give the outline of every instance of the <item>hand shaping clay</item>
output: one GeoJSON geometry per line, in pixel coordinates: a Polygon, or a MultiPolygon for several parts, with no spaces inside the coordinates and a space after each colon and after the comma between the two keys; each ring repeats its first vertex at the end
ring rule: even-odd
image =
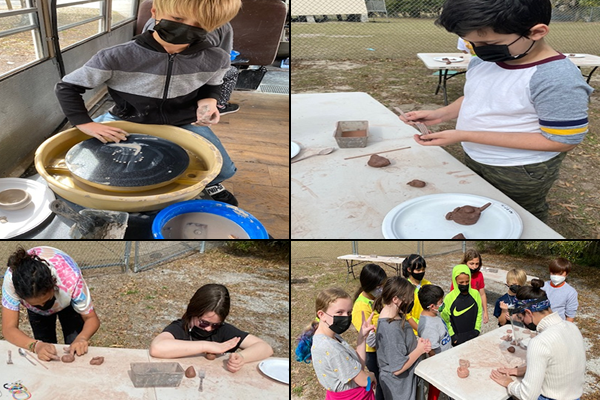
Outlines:
{"type": "Polygon", "coordinates": [[[413,187],[421,188],[426,186],[426,182],[419,180],[415,179],[411,181],[406,184],[413,187]]]}
{"type": "Polygon", "coordinates": [[[97,357],[93,357],[90,361],[90,365],[101,365],[103,363],[104,359],[104,357],[99,356],[97,357]]]}
{"type": "Polygon", "coordinates": [[[368,165],[372,167],[379,168],[384,167],[388,165],[390,165],[390,161],[386,158],[375,154],[370,157],[370,158],[368,162],[368,165]]]}
{"type": "Polygon", "coordinates": [[[459,362],[460,367],[466,368],[470,367],[470,364],[469,360],[464,359],[460,359],[459,362]]]}
{"type": "Polygon", "coordinates": [[[512,346],[511,346],[507,348],[507,351],[511,353],[514,353],[515,352],[515,348],[512,346]]]}
{"type": "Polygon", "coordinates": [[[469,376],[469,372],[468,368],[464,367],[459,367],[457,370],[457,374],[459,378],[466,378],[469,376]]]}
{"type": "Polygon", "coordinates": [[[188,378],[193,378],[197,375],[196,374],[195,370],[193,366],[189,366],[185,371],[185,376],[188,378]]]}
{"type": "Polygon", "coordinates": [[[466,239],[466,237],[461,233],[458,234],[451,238],[452,239],[466,239]]]}
{"type": "Polygon", "coordinates": [[[74,361],[74,356],[70,354],[69,354],[62,356],[61,361],[65,363],[70,363],[74,361]]]}
{"type": "Polygon", "coordinates": [[[206,357],[207,360],[215,360],[216,358],[216,354],[206,353],[205,357],[206,357]]]}
{"type": "Polygon", "coordinates": [[[457,223],[463,225],[472,225],[476,223],[480,217],[482,211],[483,211],[491,205],[491,203],[488,203],[481,207],[475,207],[467,205],[465,206],[455,208],[452,212],[447,213],[446,218],[448,220],[453,220],[457,223]]]}

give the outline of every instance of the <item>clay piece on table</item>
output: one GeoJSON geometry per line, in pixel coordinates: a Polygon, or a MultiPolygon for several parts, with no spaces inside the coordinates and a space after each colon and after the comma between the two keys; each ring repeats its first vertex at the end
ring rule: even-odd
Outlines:
{"type": "Polygon", "coordinates": [[[510,342],[511,340],[512,342],[512,336],[507,334],[508,335],[506,335],[502,337],[501,336],[501,340],[510,342]]]}
{"type": "Polygon", "coordinates": [[[483,211],[491,205],[491,203],[487,203],[481,207],[475,207],[467,205],[460,207],[455,208],[453,211],[447,213],[445,218],[448,220],[453,220],[457,223],[463,225],[472,225],[476,223],[479,219],[482,211],[483,211]]]}
{"type": "Polygon", "coordinates": [[[511,346],[507,348],[507,351],[511,353],[514,353],[515,352],[515,348],[512,346],[511,346]]]}
{"type": "Polygon", "coordinates": [[[507,332],[507,333],[511,334],[509,333],[512,333],[512,330],[508,329],[507,332]]]}
{"type": "Polygon", "coordinates": [[[392,163],[386,158],[375,154],[370,157],[370,158],[368,162],[368,165],[372,167],[379,168],[384,167],[391,164],[389,163],[392,163]]]}
{"type": "Polygon", "coordinates": [[[407,183],[407,185],[414,187],[421,188],[426,186],[426,182],[416,179],[414,179],[407,183]]]}
{"type": "Polygon", "coordinates": [[[456,235],[451,238],[452,239],[466,239],[466,237],[461,233],[460,233],[456,235]]]}
{"type": "Polygon", "coordinates": [[[216,354],[208,353],[207,352],[205,356],[207,360],[215,360],[216,358],[216,354]]]}
{"type": "Polygon", "coordinates": [[[465,359],[460,359],[459,362],[459,366],[462,367],[466,368],[470,367],[470,361],[465,359]]]}
{"type": "Polygon", "coordinates": [[[526,335],[528,335],[532,332],[528,329],[526,329],[522,332],[526,335]]]}
{"type": "Polygon", "coordinates": [[[193,366],[189,366],[185,371],[185,376],[188,378],[193,378],[196,376],[196,372],[193,366]]]}
{"type": "Polygon", "coordinates": [[[459,378],[466,378],[469,376],[469,372],[468,368],[464,367],[458,367],[457,370],[457,374],[459,378]]]}
{"type": "Polygon", "coordinates": [[[63,356],[62,355],[61,361],[65,363],[70,363],[74,361],[75,360],[74,355],[68,354],[63,356]]]}
{"type": "Polygon", "coordinates": [[[98,356],[97,357],[93,357],[90,361],[90,365],[101,365],[104,361],[104,357],[98,356]]]}
{"type": "Polygon", "coordinates": [[[514,327],[515,332],[519,331],[519,328],[518,327],[514,327]]]}

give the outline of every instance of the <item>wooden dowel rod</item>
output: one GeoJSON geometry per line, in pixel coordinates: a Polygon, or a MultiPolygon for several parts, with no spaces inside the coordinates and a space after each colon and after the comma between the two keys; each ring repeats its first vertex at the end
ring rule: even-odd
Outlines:
{"type": "Polygon", "coordinates": [[[400,148],[390,150],[373,153],[356,156],[345,158],[343,159],[347,160],[362,157],[369,156],[377,154],[385,153],[395,151],[402,150],[410,148],[410,146],[406,147],[400,148]]]}

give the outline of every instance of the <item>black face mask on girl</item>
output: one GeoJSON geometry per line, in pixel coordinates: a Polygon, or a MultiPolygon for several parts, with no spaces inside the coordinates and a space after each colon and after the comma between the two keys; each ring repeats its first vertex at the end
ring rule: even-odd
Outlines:
{"type": "Polygon", "coordinates": [[[214,329],[210,331],[207,331],[198,327],[193,327],[189,332],[191,337],[192,337],[198,340],[204,340],[210,337],[216,332],[214,329]]]}
{"type": "Polygon", "coordinates": [[[45,311],[46,311],[52,308],[56,300],[56,298],[54,295],[52,298],[47,301],[42,305],[41,306],[37,305],[35,307],[40,310],[45,311]]]}
{"type": "MultiPolygon", "coordinates": [[[[341,334],[345,332],[350,326],[352,322],[351,318],[353,317],[349,316],[333,316],[333,323],[329,325],[329,327],[334,333],[341,334]]],[[[330,316],[332,316],[326,313],[324,313],[330,316]]]]}
{"type": "Polygon", "coordinates": [[[206,30],[174,21],[163,19],[155,25],[154,29],[163,40],[172,44],[189,44],[205,40],[208,32],[206,30]]]}
{"type": "Polygon", "coordinates": [[[418,273],[412,272],[411,273],[411,274],[415,280],[419,281],[419,282],[424,278],[425,272],[418,273]]]}

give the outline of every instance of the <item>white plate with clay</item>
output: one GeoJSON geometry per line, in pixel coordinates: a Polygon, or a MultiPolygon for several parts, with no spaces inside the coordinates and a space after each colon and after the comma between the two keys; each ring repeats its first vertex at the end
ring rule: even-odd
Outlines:
{"type": "Polygon", "coordinates": [[[270,358],[259,363],[259,368],[261,372],[273,379],[289,385],[289,359],[281,358],[270,358]]]}
{"type": "Polygon", "coordinates": [[[412,199],[398,205],[388,212],[383,221],[382,226],[383,235],[387,239],[450,239],[461,232],[467,239],[519,239],[522,232],[523,226],[520,216],[510,207],[493,199],[470,194],[452,193],[447,193],[422,196],[412,199]],[[451,220],[446,220],[445,215],[456,208],[467,205],[480,207],[489,202],[493,204],[482,212],[479,221],[473,225],[461,225],[451,220]]]}
{"type": "Polygon", "coordinates": [[[570,58],[584,58],[585,56],[585,54],[576,54],[571,53],[567,54],[567,57],[570,58]]]}
{"type": "Polygon", "coordinates": [[[445,62],[450,61],[451,63],[455,63],[464,61],[464,59],[459,57],[436,57],[432,59],[440,62],[445,62]]]}
{"type": "Polygon", "coordinates": [[[50,204],[55,198],[54,193],[44,184],[30,179],[14,178],[0,178],[0,191],[10,189],[21,189],[26,191],[31,195],[32,201],[25,207],[21,209],[9,211],[10,210],[0,209],[0,239],[5,239],[17,236],[32,230],[46,220],[52,213],[50,208],[50,204]]]}
{"type": "Polygon", "coordinates": [[[293,158],[296,156],[297,156],[300,151],[300,146],[296,143],[292,141],[291,144],[291,158],[293,158]]]}

